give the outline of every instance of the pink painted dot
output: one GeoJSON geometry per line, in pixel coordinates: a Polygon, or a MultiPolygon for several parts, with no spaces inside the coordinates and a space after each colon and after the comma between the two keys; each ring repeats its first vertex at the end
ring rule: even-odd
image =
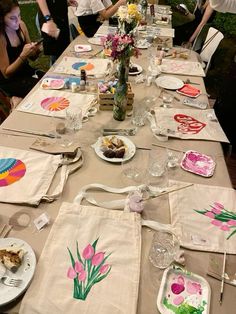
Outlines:
{"type": "Polygon", "coordinates": [[[204,214],[204,215],[210,218],[214,219],[215,218],[215,214],[209,211],[204,214]]]}
{"type": "Polygon", "coordinates": [[[226,223],[231,226],[236,226],[236,220],[230,220],[226,223]]]}
{"type": "Polygon", "coordinates": [[[212,210],[213,213],[218,215],[221,214],[222,211],[220,211],[222,210],[216,207],[213,207],[212,210]]]}
{"type": "Polygon", "coordinates": [[[211,225],[212,224],[216,226],[222,226],[222,222],[218,220],[215,219],[211,221],[211,225]]]}
{"type": "Polygon", "coordinates": [[[230,231],[230,228],[226,225],[222,225],[220,228],[221,230],[226,231],[230,231]]]}
{"type": "Polygon", "coordinates": [[[176,305],[179,305],[183,303],[184,301],[184,297],[182,296],[178,296],[173,299],[173,303],[176,305]]]}

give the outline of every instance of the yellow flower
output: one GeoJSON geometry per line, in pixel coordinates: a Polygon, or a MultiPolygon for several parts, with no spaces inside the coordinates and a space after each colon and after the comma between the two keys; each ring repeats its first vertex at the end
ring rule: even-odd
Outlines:
{"type": "Polygon", "coordinates": [[[139,20],[137,21],[141,20],[141,15],[138,10],[137,7],[137,5],[135,4],[129,4],[128,7],[128,14],[133,17],[137,20],[139,20]]]}

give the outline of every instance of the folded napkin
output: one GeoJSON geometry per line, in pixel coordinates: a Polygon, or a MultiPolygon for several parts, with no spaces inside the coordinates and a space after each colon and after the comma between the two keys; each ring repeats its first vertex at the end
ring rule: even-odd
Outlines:
{"type": "Polygon", "coordinates": [[[177,93],[190,97],[196,97],[200,95],[201,91],[195,87],[191,86],[193,85],[187,84],[183,84],[185,85],[181,88],[177,90],[177,93]]]}
{"type": "Polygon", "coordinates": [[[42,138],[37,138],[35,142],[30,146],[30,148],[35,150],[51,154],[68,154],[75,155],[78,149],[79,146],[80,148],[80,144],[77,142],[72,143],[70,146],[66,147],[61,146],[59,143],[55,142],[55,140],[42,138]]]}
{"type": "MultiPolygon", "coordinates": [[[[219,255],[220,254],[210,254],[209,258],[209,262],[207,274],[219,280],[221,280],[222,271],[223,263],[223,254],[219,255]]],[[[236,272],[235,255],[227,255],[225,273],[225,283],[227,283],[236,286],[236,272]]]]}

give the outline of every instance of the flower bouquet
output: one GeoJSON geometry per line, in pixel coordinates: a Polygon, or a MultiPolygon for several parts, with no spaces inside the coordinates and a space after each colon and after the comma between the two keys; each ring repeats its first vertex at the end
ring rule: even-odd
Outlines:
{"type": "Polygon", "coordinates": [[[92,245],[88,244],[84,249],[82,253],[82,258],[78,248],[78,241],[77,243],[76,256],[78,258],[74,258],[69,248],[68,249],[71,261],[72,266],[69,267],[67,273],[67,278],[74,280],[74,289],[73,296],[75,299],[86,300],[87,296],[91,289],[93,285],[100,282],[101,280],[105,279],[111,270],[111,266],[108,264],[104,264],[110,255],[105,256],[105,252],[96,252],[96,247],[98,240],[97,238],[92,245]]]}
{"type": "Polygon", "coordinates": [[[130,57],[133,56],[138,57],[139,51],[134,45],[134,37],[130,34],[122,34],[116,33],[118,34],[109,34],[104,42],[104,49],[110,49],[111,53],[111,59],[119,61],[118,70],[118,82],[116,88],[115,97],[114,95],[115,104],[113,107],[113,116],[115,120],[121,121],[125,119],[126,112],[127,98],[127,84],[129,71],[129,67],[130,57]]]}

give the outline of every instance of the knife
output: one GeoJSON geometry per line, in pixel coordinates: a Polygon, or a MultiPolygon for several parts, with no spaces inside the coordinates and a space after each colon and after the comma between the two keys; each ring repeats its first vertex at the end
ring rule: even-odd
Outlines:
{"type": "Polygon", "coordinates": [[[33,135],[46,137],[53,138],[60,138],[62,137],[53,133],[46,133],[38,131],[26,130],[22,130],[7,128],[3,128],[3,130],[6,130],[20,133],[29,134],[33,135]]]}

